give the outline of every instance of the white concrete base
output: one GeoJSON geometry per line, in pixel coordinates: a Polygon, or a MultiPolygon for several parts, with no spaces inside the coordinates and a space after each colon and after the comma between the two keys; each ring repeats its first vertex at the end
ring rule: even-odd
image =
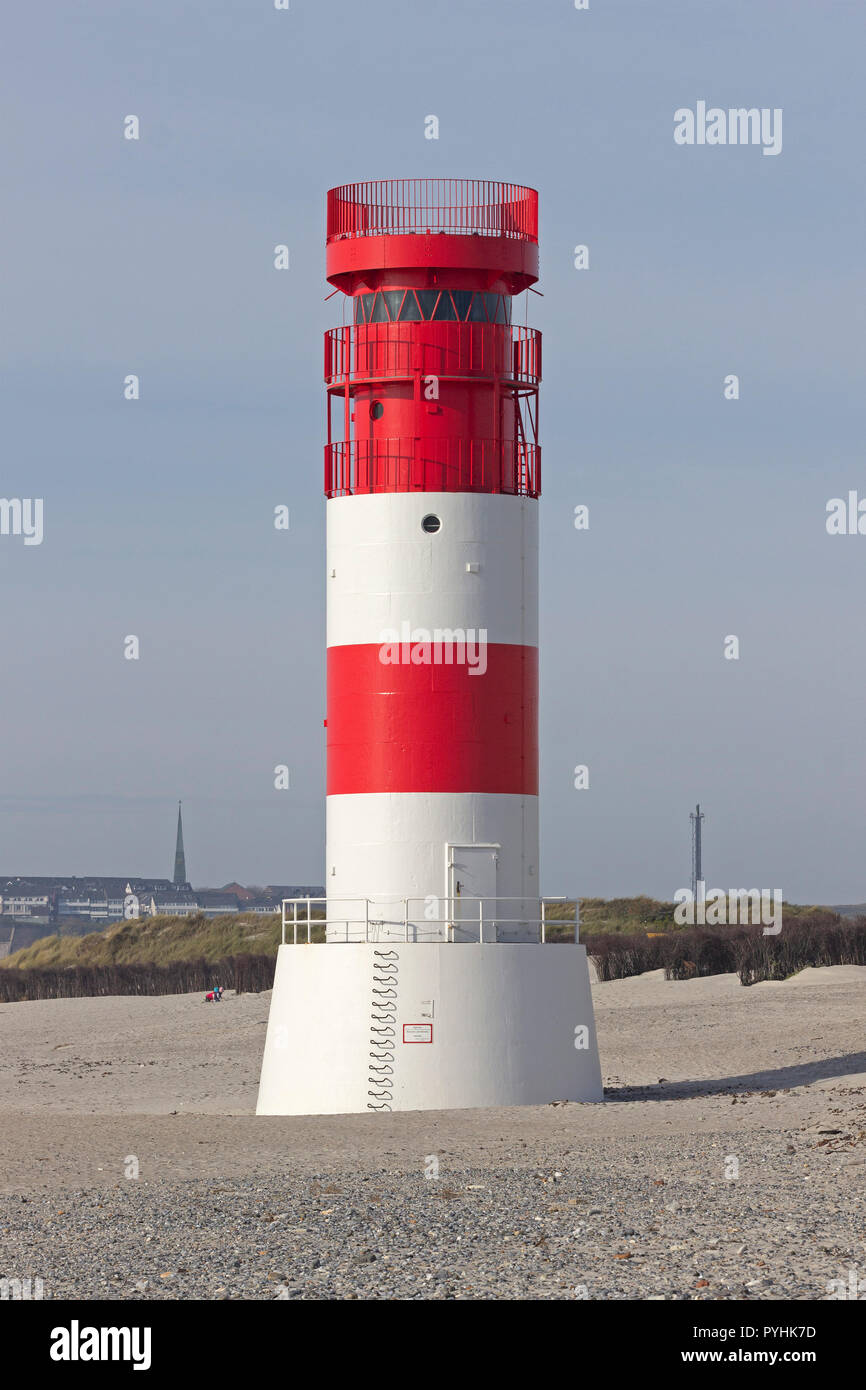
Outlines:
{"type": "Polygon", "coordinates": [[[348,943],[280,946],[257,1103],[257,1114],[333,1114],[545,1104],[553,1100],[600,1101],[603,1093],[585,948],[569,943],[523,944],[348,943]]]}

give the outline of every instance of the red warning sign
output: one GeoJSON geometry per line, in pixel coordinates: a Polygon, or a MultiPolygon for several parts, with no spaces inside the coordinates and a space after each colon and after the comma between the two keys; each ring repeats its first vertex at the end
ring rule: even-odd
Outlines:
{"type": "Polygon", "coordinates": [[[403,1024],[403,1044],[410,1044],[433,1043],[433,1023],[422,1023],[420,1024],[403,1024]]]}

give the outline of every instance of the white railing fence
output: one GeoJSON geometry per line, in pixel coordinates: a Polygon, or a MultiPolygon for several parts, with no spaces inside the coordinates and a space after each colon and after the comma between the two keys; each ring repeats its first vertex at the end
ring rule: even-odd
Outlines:
{"type": "Polygon", "coordinates": [[[463,895],[455,897],[357,898],[314,897],[290,898],[282,900],[282,944],[313,944],[312,928],[324,928],[328,943],[397,941],[414,942],[461,942],[496,943],[536,941],[547,942],[549,926],[573,926],[573,941],[579,943],[579,902],[574,898],[548,896],[537,900],[525,898],[477,897],[463,895]],[[560,914],[573,907],[573,916],[560,914]]]}

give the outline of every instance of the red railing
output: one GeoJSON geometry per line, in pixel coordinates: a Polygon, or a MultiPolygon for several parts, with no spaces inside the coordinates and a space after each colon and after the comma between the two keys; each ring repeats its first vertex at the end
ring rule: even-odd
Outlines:
{"type": "Polygon", "coordinates": [[[327,239],[427,232],[502,237],[538,242],[538,196],[536,190],[511,183],[452,179],[411,179],[355,183],[331,189],[327,195],[327,239]]]}
{"type": "Polygon", "coordinates": [[[541,334],[537,330],[520,326],[465,323],[356,324],[330,330],[325,334],[324,377],[327,385],[390,377],[410,377],[416,370],[423,375],[492,377],[498,375],[509,381],[536,386],[541,379],[541,334]]]}
{"type": "Polygon", "coordinates": [[[428,440],[401,438],[344,441],[325,446],[325,493],[328,498],[366,493],[424,491],[485,492],[537,497],[540,491],[540,446],[519,441],[441,437],[428,440]]]}

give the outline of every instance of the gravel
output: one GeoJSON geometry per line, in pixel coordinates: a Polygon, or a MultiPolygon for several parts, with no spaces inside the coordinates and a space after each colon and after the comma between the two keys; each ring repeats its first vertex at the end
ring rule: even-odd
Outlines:
{"type": "Polygon", "coordinates": [[[220,1009],[205,1007],[198,996],[43,1001],[0,1007],[0,1279],[41,1279],[47,1297],[85,1299],[427,1299],[756,1300],[829,1298],[831,1280],[866,1291],[866,1220],[862,1198],[866,1169],[866,967],[832,967],[802,972],[788,982],[743,988],[734,975],[668,983],[660,972],[593,987],[606,1094],[604,1105],[555,1104],[499,1110],[256,1118],[253,1114],[269,995],[229,997],[220,1009]]]}
{"type": "Polygon", "coordinates": [[[4,1276],[42,1278],[46,1297],[88,1299],[643,1299],[823,1299],[831,1279],[847,1280],[852,1267],[866,1278],[866,1237],[862,1204],[863,1169],[820,1141],[828,1136],[805,1130],[788,1134],[704,1134],[694,1144],[671,1138],[534,1146],[533,1152],[498,1153],[494,1164],[451,1168],[443,1158],[437,1179],[424,1178],[424,1163],[365,1173],[335,1159],[319,1172],[254,1172],[242,1178],[149,1182],[143,1178],[95,1188],[0,1197],[4,1276]],[[740,1177],[725,1178],[735,1156],[740,1177]]]}

